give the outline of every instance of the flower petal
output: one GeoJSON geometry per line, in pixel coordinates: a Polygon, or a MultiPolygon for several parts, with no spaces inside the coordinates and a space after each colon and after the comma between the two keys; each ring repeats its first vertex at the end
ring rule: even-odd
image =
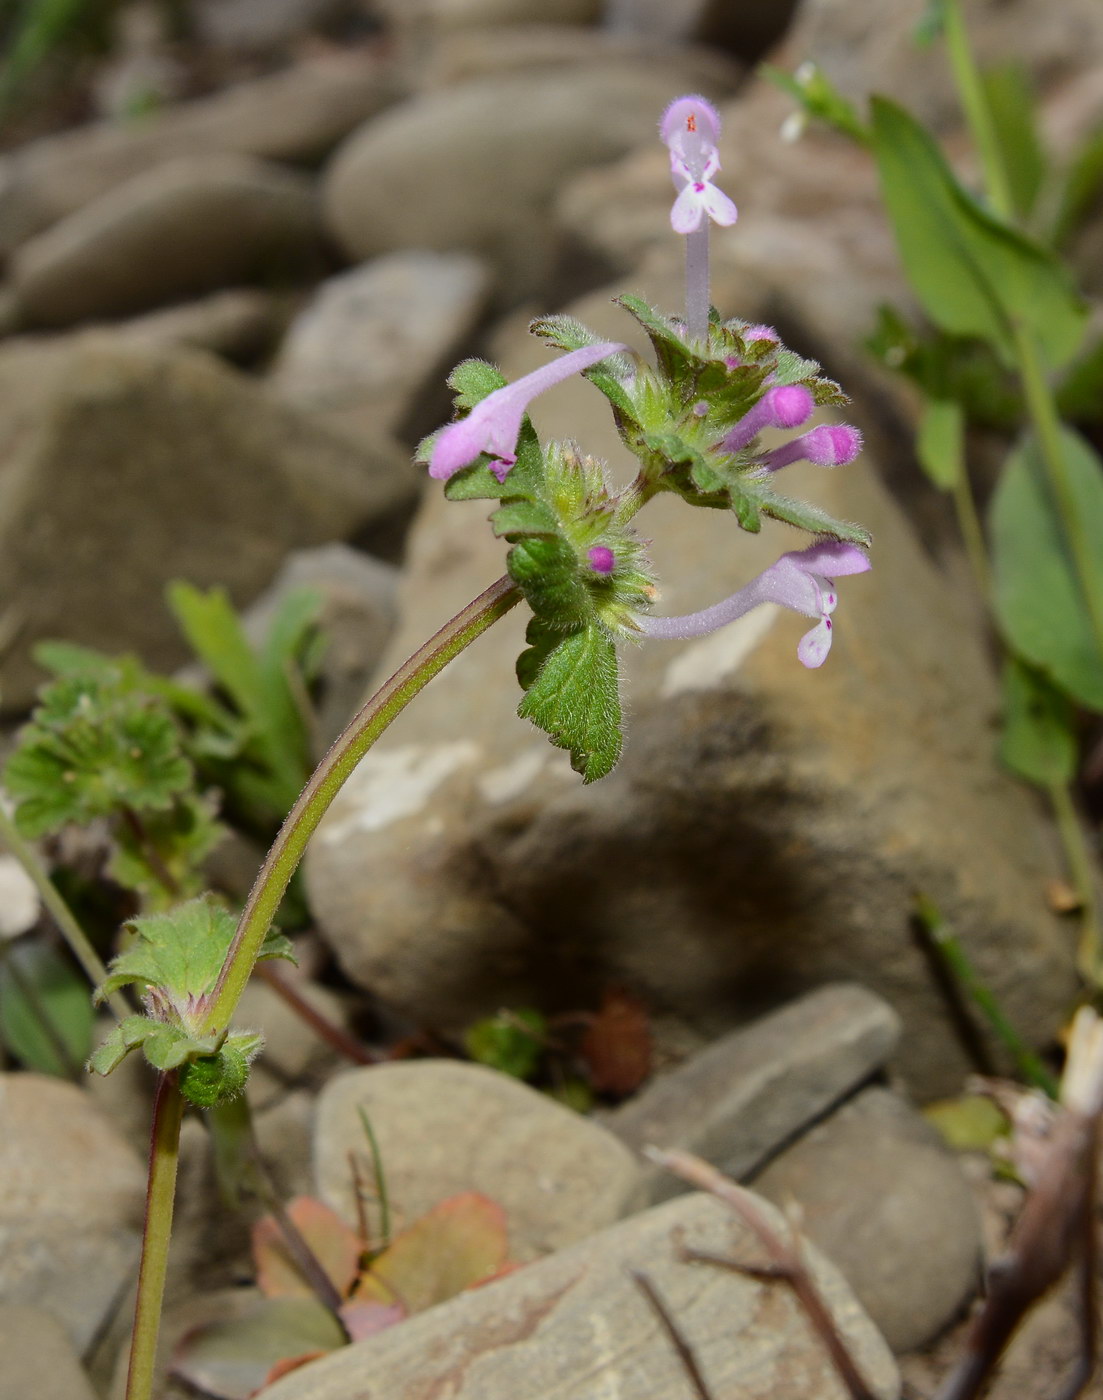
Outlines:
{"type": "Polygon", "coordinates": [[[830,617],[823,617],[817,625],[803,636],[797,648],[798,658],[806,668],[813,669],[822,666],[830,651],[832,640],[832,623],[830,617]]]}
{"type": "Polygon", "coordinates": [[[682,234],[688,234],[696,231],[700,226],[705,208],[702,196],[694,183],[689,182],[682,189],[676,198],[671,210],[671,225],[675,232],[682,234]]]}

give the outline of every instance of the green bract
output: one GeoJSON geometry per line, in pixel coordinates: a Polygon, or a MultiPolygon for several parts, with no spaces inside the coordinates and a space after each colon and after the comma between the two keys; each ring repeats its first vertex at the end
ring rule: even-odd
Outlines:
{"type": "MultiPolygon", "coordinates": [[[[140,1046],[151,1066],[161,1071],[180,1069],[180,1090],[195,1104],[205,1108],[238,1094],[246,1081],[249,1063],[262,1047],[264,1038],[252,1032],[232,1032],[224,1038],[204,1033],[204,1023],[209,1001],[237,928],[232,915],[207,896],[181,905],[171,912],[136,919],[128,926],[135,935],[130,946],[113,960],[108,976],[95,993],[97,1001],[123,986],[139,986],[148,1014],[130,1016],[117,1025],[89,1059],[89,1068],[103,1075],[111,1072],[132,1050],[140,1046]]],[[[266,938],[260,957],[293,959],[291,945],[283,935],[273,932],[266,938]]]]}

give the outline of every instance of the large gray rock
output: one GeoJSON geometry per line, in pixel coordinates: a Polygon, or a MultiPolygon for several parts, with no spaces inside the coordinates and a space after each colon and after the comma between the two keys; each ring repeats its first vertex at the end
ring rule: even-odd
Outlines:
{"type": "Polygon", "coordinates": [[[718,97],[715,84],[676,56],[668,60],[611,62],[570,70],[487,78],[403,102],[350,138],[339,150],[324,175],[323,198],[328,224],[348,254],[360,260],[402,247],[463,248],[484,255],[500,269],[506,296],[517,300],[536,291],[552,267],[558,241],[547,213],[554,193],[565,176],[582,167],[602,164],[622,155],[652,129],[665,104],[689,85],[718,97]]]}
{"type": "Polygon", "coordinates": [[[964,1307],[980,1286],[981,1227],[972,1193],[958,1165],[927,1121],[910,1105],[886,1089],[874,1087],[863,1092],[777,1157],[754,1182],[755,1189],[783,1207],[794,1200],[800,1208],[801,1230],[833,1259],[894,1351],[905,1352],[930,1342],[964,1307]]]}
{"type": "Polygon", "coordinates": [[[674,59],[686,67],[686,87],[700,87],[708,81],[717,92],[734,91],[745,74],[740,65],[714,49],[673,44],[662,38],[612,32],[608,29],[542,23],[452,30],[437,39],[415,71],[414,80],[419,88],[432,89],[495,75],[601,64],[612,61],[663,62],[669,65],[674,59]]]}
{"type": "Polygon", "coordinates": [[[315,28],[339,17],[351,9],[350,0],[199,0],[195,10],[195,22],[200,36],[207,42],[224,47],[248,50],[263,50],[281,46],[315,28]]]}
{"type": "Polygon", "coordinates": [[[479,27],[542,24],[574,25],[591,23],[599,18],[602,10],[602,0],[544,0],[537,6],[530,0],[375,0],[374,9],[396,28],[432,35],[453,30],[479,27]]]}
{"type": "Polygon", "coordinates": [[[201,587],[225,583],[239,607],[265,587],[289,549],[345,536],[409,503],[416,482],[402,452],[384,440],[357,448],[275,401],[243,376],[198,352],[153,353],[83,336],[74,343],[0,348],[0,584],[10,621],[18,620],[17,641],[4,655],[3,699],[10,708],[26,705],[40,676],[30,661],[30,646],[44,637],[63,637],[112,652],[134,648],[152,666],[170,670],[185,659],[185,648],[161,599],[167,581],[182,577],[201,587]]]}
{"type": "Polygon", "coordinates": [[[49,1313],[34,1307],[0,1304],[0,1395],[16,1400],[96,1400],[96,1396],[62,1325],[49,1313]]]}
{"type": "MultiPolygon", "coordinates": [[[[782,1145],[882,1067],[898,1045],[901,1027],[898,1016],[886,1002],[856,984],[838,984],[812,992],[740,1031],[731,1032],[668,1073],[657,1077],[632,1099],[606,1117],[606,1125],[633,1148],[682,1148],[704,1158],[735,1179],[743,1179],[782,1145]]],[[[664,1200],[685,1188],[669,1173],[653,1169],[647,1189],[650,1201],[664,1200]]]]}
{"type": "MultiPolygon", "coordinates": [[[[1046,906],[1044,888],[1056,865],[1032,797],[995,766],[991,725],[999,697],[972,605],[921,550],[905,516],[879,483],[870,450],[853,466],[833,472],[792,467],[790,489],[874,531],[874,572],[842,587],[835,649],[822,671],[805,672],[794,655],[803,620],[766,608],[703,640],[628,648],[625,692],[632,714],[620,770],[593,788],[582,788],[563,755],[512,714],[519,698],[512,672],[526,621],[519,608],[475,645],[391,727],[338,797],[308,857],[308,878],[319,923],[350,975],[427,1023],[452,1026],[504,1004],[574,1007],[610,982],[632,985],[662,1009],[718,1033],[825,981],[859,977],[898,1010],[906,1026],[899,1061],[920,1096],[953,1092],[969,1063],[937,980],[914,938],[911,922],[916,888],[934,898],[1010,1017],[1031,1040],[1047,1042],[1075,986],[1065,928],[1046,906]]],[[[664,585],[661,612],[687,612],[721,599],[802,540],[778,528],[743,535],[730,518],[662,497],[641,517],[664,585]]],[[[402,623],[383,669],[394,666],[501,571],[505,551],[490,538],[485,506],[448,503],[433,490],[412,540],[402,623]]],[[[581,380],[534,405],[534,418],[549,436],[574,437],[630,479],[603,400],[581,380]]],[[[625,336],[626,317],[595,297],[575,309],[603,335],[625,336]]],[[[502,359],[511,377],[548,357],[535,346],[502,359]]],[[[649,285],[659,304],[678,305],[678,288],[649,285]]]]}
{"type": "Polygon", "coordinates": [[[142,1160],[119,1136],[86,1094],[72,1084],[28,1073],[0,1074],[0,1303],[38,1306],[59,1321],[78,1352],[87,1348],[112,1313],[138,1262],[144,1205],[146,1171],[142,1160]]]}
{"type": "Polygon", "coordinates": [[[174,158],[209,156],[228,153],[308,163],[319,159],[346,134],[400,95],[395,68],[370,51],[352,51],[305,61],[273,75],[235,84],[215,95],[180,104],[127,123],[97,122],[33,142],[0,159],[0,254],[6,254],[26,238],[103,195],[117,185],[174,158]]]}
{"type": "Polygon", "coordinates": [[[775,0],[769,5],[732,5],[729,0],[607,0],[607,23],[616,32],[647,35],[669,41],[713,44],[745,60],[754,61],[783,35],[797,8],[797,0],[775,0]]]}
{"type": "Polygon", "coordinates": [[[20,319],[27,326],[64,326],[94,318],[120,316],[242,282],[283,280],[302,275],[318,258],[318,229],[313,188],[307,176],[245,156],[182,157],[126,182],[24,244],[11,259],[11,277],[20,319]]]}
{"type": "Polygon", "coordinates": [[[318,1103],[315,1142],[315,1174],[318,1193],[351,1223],[357,1221],[356,1184],[350,1165],[350,1153],[366,1160],[367,1142],[360,1111],[366,1113],[379,1147],[392,1209],[399,1227],[408,1225],[445,1198],[470,1189],[481,1192],[505,1209],[509,1222],[511,1257],[525,1261],[573,1243],[615,1221],[639,1206],[641,1169],[634,1154],[607,1130],[518,1081],[482,1066],[441,1059],[371,1066],[341,1074],[324,1089],[318,1103]]]}
{"type": "Polygon", "coordinates": [[[290,327],[274,369],[273,384],[289,402],[324,416],[327,422],[352,432],[397,430],[415,408],[417,394],[435,377],[433,403],[439,400],[440,383],[483,312],[490,286],[487,266],[469,254],[409,250],[392,253],[327,279],[290,327]]]}
{"type": "MultiPolygon", "coordinates": [[[[434,1394],[454,1400],[608,1400],[670,1400],[693,1393],[681,1361],[629,1271],[644,1271],[685,1334],[713,1395],[724,1400],[844,1400],[846,1390],[790,1290],[731,1270],[682,1262],[682,1247],[721,1253],[736,1260],[760,1261],[763,1248],[740,1219],[713,1199],[696,1194],[648,1211],[554,1255],[308,1365],[265,1390],[265,1400],[410,1400],[434,1394]]],[[[900,1383],[891,1356],[833,1267],[810,1246],[806,1258],[822,1296],[876,1399],[897,1400],[900,1383]]],[[[779,1214],[761,1202],[775,1228],[787,1229],[779,1214]]]]}

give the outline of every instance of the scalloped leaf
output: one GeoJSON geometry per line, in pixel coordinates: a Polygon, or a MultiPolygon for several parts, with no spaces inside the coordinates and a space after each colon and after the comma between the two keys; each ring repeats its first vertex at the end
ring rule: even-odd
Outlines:
{"type": "MultiPolygon", "coordinates": [[[[112,961],[107,978],[95,992],[98,1001],[122,986],[137,984],[143,988],[156,988],[183,1020],[193,1012],[196,1003],[213,989],[234,935],[236,922],[231,914],[207,895],[187,902],[169,912],[139,917],[128,925],[137,936],[132,944],[112,961]]],[[[290,941],[277,932],[268,935],[260,955],[264,958],[278,957],[295,960],[290,941]]]]}
{"type": "Polygon", "coordinates": [[[548,649],[529,685],[517,712],[546,732],[554,745],[570,751],[572,766],[587,784],[607,775],[615,765],[622,749],[621,710],[618,688],[618,669],[614,641],[600,624],[595,622],[563,638],[548,649]]]}
{"type": "Polygon", "coordinates": [[[16,819],[22,833],[32,839],[58,831],[69,822],[84,826],[129,807],[139,811],[164,811],[195,783],[192,766],[184,755],[176,723],[158,699],[127,692],[118,673],[111,676],[68,676],[45,687],[31,723],[20,734],[19,745],[4,769],[4,785],[17,802],[16,819]]]}

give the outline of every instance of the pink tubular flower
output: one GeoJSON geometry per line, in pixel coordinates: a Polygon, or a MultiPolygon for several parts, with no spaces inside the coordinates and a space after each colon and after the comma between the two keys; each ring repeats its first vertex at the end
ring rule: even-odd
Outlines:
{"type": "Polygon", "coordinates": [[[771,602],[820,620],[798,644],[798,658],[808,668],[820,667],[826,659],[832,643],[832,615],[837,603],[833,578],[868,571],[871,566],[866,553],[856,546],[838,541],[823,541],[804,550],[789,552],[729,598],[697,613],[665,618],[645,617],[639,621],[644,636],[665,639],[686,639],[706,635],[739,618],[760,604],[771,602]]]}
{"type": "Polygon", "coordinates": [[[670,150],[672,178],[679,192],[671,212],[671,225],[681,235],[696,232],[705,216],[721,226],[731,226],[737,219],[736,205],[710,181],[720,168],[717,146],[720,132],[720,120],[715,108],[699,94],[677,98],[667,107],[660,124],[661,138],[670,150]]]}
{"type": "Polygon", "coordinates": [[[807,461],[822,467],[831,467],[848,464],[856,458],[861,450],[863,441],[861,431],[849,425],[822,425],[763,455],[760,460],[766,470],[773,471],[797,461],[807,461]]]}
{"type": "Polygon", "coordinates": [[[516,462],[516,445],[523,417],[530,402],[550,387],[626,348],[621,342],[600,342],[571,352],[487,396],[464,418],[447,426],[438,433],[429,464],[429,475],[438,479],[447,479],[485,453],[494,458],[489,468],[501,483],[516,462]]]}
{"type": "Polygon", "coordinates": [[[764,428],[792,428],[802,425],[814,411],[814,400],[808,389],[801,385],[771,387],[746,415],[728,431],[723,440],[722,449],[733,454],[742,449],[764,428]]]}

